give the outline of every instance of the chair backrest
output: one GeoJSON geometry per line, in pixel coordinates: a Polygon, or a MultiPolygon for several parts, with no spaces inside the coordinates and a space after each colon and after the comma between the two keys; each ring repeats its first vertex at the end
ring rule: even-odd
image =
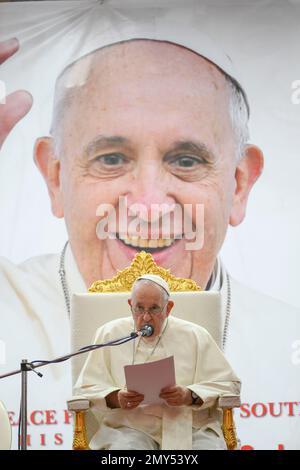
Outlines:
{"type": "Polygon", "coordinates": [[[7,411],[3,403],[0,400],[0,450],[9,450],[11,446],[12,433],[8,415],[7,411]]]}
{"type": "MultiPolygon", "coordinates": [[[[193,322],[207,329],[220,347],[221,345],[221,301],[219,292],[209,292],[201,291],[200,287],[191,279],[178,278],[171,274],[168,270],[157,265],[150,254],[143,251],[136,255],[129,267],[121,271],[113,278],[94,282],[87,294],[74,294],[71,300],[71,344],[74,351],[84,346],[92,344],[97,329],[108,321],[131,315],[127,301],[133,284],[137,278],[143,274],[158,274],[168,282],[171,293],[171,297],[174,302],[174,307],[171,314],[185,320],[193,322]]],[[[72,359],[72,375],[74,385],[82,368],[87,356],[83,354],[72,359]]],[[[125,336],[131,332],[123,332],[125,336]]]]}

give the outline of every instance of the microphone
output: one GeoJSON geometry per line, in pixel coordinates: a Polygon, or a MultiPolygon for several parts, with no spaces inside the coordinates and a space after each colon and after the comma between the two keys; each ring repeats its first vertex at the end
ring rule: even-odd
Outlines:
{"type": "Polygon", "coordinates": [[[154,329],[152,325],[146,324],[139,330],[140,335],[145,337],[149,337],[153,335],[154,331],[154,329]]]}

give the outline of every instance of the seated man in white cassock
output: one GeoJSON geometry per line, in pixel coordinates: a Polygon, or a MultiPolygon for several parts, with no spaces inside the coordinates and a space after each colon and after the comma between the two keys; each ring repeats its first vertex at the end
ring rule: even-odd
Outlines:
{"type": "Polygon", "coordinates": [[[123,450],[129,449],[226,449],[220,424],[220,410],[216,407],[219,396],[240,394],[240,382],[223,354],[207,331],[196,324],[170,316],[174,304],[170,297],[169,285],[160,276],[147,274],[139,277],[133,285],[131,297],[128,301],[132,312],[131,316],[106,323],[96,333],[95,343],[103,343],[124,336],[124,332],[141,329],[146,325],[151,325],[154,333],[148,337],[139,336],[136,340],[117,347],[102,348],[90,353],[75,386],[75,393],[88,399],[103,412],[101,426],[90,442],[90,448],[97,449],[123,450]],[[162,405],[142,405],[144,396],[135,391],[126,389],[125,384],[124,366],[158,360],[169,356],[174,356],[177,384],[161,390],[160,396],[164,401],[162,405]]]}

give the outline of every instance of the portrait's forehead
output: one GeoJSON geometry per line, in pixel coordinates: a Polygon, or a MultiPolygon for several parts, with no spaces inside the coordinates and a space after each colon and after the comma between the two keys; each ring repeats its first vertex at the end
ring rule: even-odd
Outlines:
{"type": "Polygon", "coordinates": [[[72,112],[73,117],[88,112],[95,105],[99,111],[107,110],[110,106],[116,108],[131,106],[142,108],[143,104],[148,100],[148,106],[152,107],[159,97],[161,107],[170,106],[179,109],[183,99],[187,105],[187,100],[200,111],[200,107],[195,104],[200,100],[207,100],[209,96],[213,96],[213,102],[218,101],[218,109],[226,107],[228,102],[228,87],[223,73],[213,64],[203,57],[184,47],[163,41],[137,39],[111,45],[96,50],[72,64],[61,74],[56,87],[54,114],[53,122],[59,122],[68,112],[72,112]],[[173,93],[168,93],[171,88],[173,93]]]}
{"type": "Polygon", "coordinates": [[[89,19],[89,29],[80,47],[68,58],[60,78],[64,77],[64,85],[68,88],[74,86],[81,86],[85,81],[94,58],[93,52],[107,49],[111,46],[136,40],[148,40],[173,44],[194,52],[207,60],[237,82],[247,103],[246,95],[243,90],[239,74],[227,53],[223,51],[221,43],[206,33],[207,26],[202,8],[196,6],[191,9],[174,7],[160,9],[146,8],[131,8],[112,10],[99,3],[92,10],[89,19]]]}
{"type": "MultiPolygon", "coordinates": [[[[186,9],[164,10],[164,14],[146,9],[140,11],[126,10],[126,22],[123,16],[117,17],[102,8],[96,8],[83,44],[68,60],[56,84],[51,132],[55,139],[56,150],[68,153],[66,146],[72,144],[63,137],[71,135],[75,146],[86,147],[95,137],[100,128],[103,135],[121,135],[136,143],[137,137],[141,135],[138,123],[147,122],[147,132],[153,136],[157,133],[154,113],[165,116],[165,124],[183,134],[178,125],[178,120],[193,121],[194,129],[190,129],[189,134],[201,131],[216,146],[223,146],[225,133],[227,142],[233,140],[226,135],[231,133],[237,143],[237,156],[243,147],[248,135],[246,131],[249,109],[246,96],[239,83],[238,76],[228,55],[206,34],[202,16],[194,9],[192,14],[186,9]],[[85,122],[89,121],[89,126],[82,127],[83,117],[85,122]],[[132,119],[127,118],[130,110],[132,119]]],[[[159,142],[160,147],[169,148],[172,142],[159,142]]],[[[171,137],[170,132],[164,132],[165,137],[171,137]]],[[[186,134],[179,139],[188,139],[186,134]]],[[[213,153],[217,148],[210,148],[213,153]]],[[[74,153],[73,147],[69,152],[74,153]]]]}
{"type": "MultiPolygon", "coordinates": [[[[205,128],[209,128],[209,132],[214,135],[216,144],[223,139],[223,134],[231,125],[228,119],[230,93],[227,80],[221,70],[205,58],[182,46],[163,41],[137,39],[111,45],[92,52],[69,66],[60,77],[56,90],[52,129],[57,142],[62,142],[61,128],[66,129],[66,134],[72,135],[74,124],[81,129],[82,137],[79,141],[84,148],[94,140],[96,131],[93,126],[97,123],[103,134],[121,135],[128,140],[135,141],[140,133],[137,129],[140,119],[136,114],[141,114],[149,132],[153,137],[157,133],[155,114],[168,116],[167,122],[170,128],[179,128],[178,116],[185,120],[192,120],[195,126],[199,127],[202,120],[205,128]],[[93,122],[84,130],[81,125],[83,115],[93,122]],[[134,111],[136,115],[129,119],[129,112],[134,111]],[[63,118],[64,124],[60,126],[63,118]],[[96,119],[92,119],[93,113],[96,119]],[[125,122],[121,121],[125,116],[125,122]]],[[[181,130],[175,140],[170,133],[164,133],[165,142],[159,143],[166,148],[182,139],[179,135],[184,133],[180,125],[181,130]]]]}
{"type": "Polygon", "coordinates": [[[84,86],[92,77],[98,81],[105,76],[109,79],[115,74],[123,72],[119,79],[122,80],[126,76],[130,76],[130,72],[135,75],[145,72],[148,74],[162,74],[166,71],[170,71],[177,76],[182,75],[186,78],[194,73],[202,76],[205,75],[217,90],[220,85],[225,83],[224,75],[219,68],[210,62],[205,58],[181,46],[162,41],[144,40],[132,40],[115,44],[96,50],[67,67],[62,73],[58,79],[59,87],[67,90],[74,87],[78,89],[84,86]]]}

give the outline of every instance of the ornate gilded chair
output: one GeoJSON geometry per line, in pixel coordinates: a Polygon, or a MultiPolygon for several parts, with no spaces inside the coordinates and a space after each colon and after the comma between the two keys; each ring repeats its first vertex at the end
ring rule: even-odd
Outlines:
{"type": "MultiPolygon", "coordinates": [[[[114,319],[129,315],[127,300],[133,284],[136,279],[143,274],[150,273],[159,275],[168,282],[174,304],[172,315],[197,323],[208,330],[216,342],[220,346],[222,338],[221,323],[221,301],[219,292],[208,292],[202,291],[193,280],[178,278],[174,276],[167,270],[157,265],[150,254],[145,252],[140,252],[135,257],[130,266],[117,274],[114,278],[93,283],[87,294],[75,294],[72,299],[71,312],[71,333],[72,349],[75,350],[92,343],[96,330],[105,323],[114,319]]],[[[91,409],[89,399],[71,399],[68,403],[68,409],[75,413],[75,420],[73,446],[73,450],[88,450],[90,439],[99,426],[96,410],[91,409]]],[[[223,422],[222,427],[225,441],[229,450],[234,450],[238,445],[233,417],[233,407],[240,407],[240,396],[224,396],[219,398],[218,406],[223,410],[223,422]]],[[[72,359],[72,377],[74,385],[86,359],[85,354],[72,359]]]]}

